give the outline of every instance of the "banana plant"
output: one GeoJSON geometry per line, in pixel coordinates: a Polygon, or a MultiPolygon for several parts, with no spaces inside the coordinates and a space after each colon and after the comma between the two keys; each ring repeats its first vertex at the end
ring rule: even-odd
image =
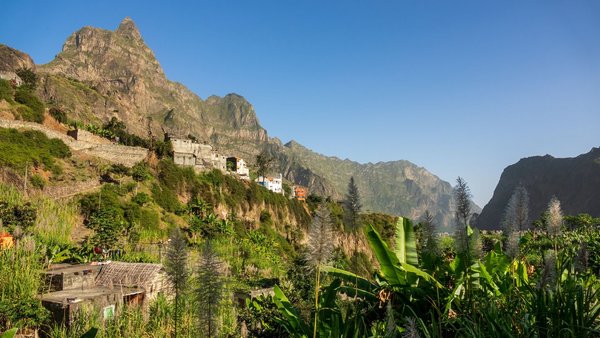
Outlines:
{"type": "Polygon", "coordinates": [[[409,219],[400,217],[397,222],[396,227],[396,238],[395,249],[391,250],[375,229],[370,224],[367,228],[366,235],[371,248],[375,255],[380,266],[378,276],[381,284],[393,287],[416,287],[421,280],[431,283],[440,289],[442,286],[435,278],[417,267],[418,263],[418,256],[416,248],[416,243],[413,225],[409,219]]]}
{"type": "Polygon", "coordinates": [[[301,338],[309,337],[312,333],[309,325],[306,324],[299,314],[298,310],[294,307],[281,289],[275,284],[274,291],[274,295],[273,300],[283,316],[283,320],[278,320],[284,327],[292,337],[301,338]]]}
{"type": "Polygon", "coordinates": [[[15,337],[18,330],[18,328],[13,328],[4,332],[0,337],[1,338],[11,338],[15,337]]]}
{"type": "MultiPolygon", "coordinates": [[[[402,295],[401,299],[414,299],[411,295],[415,292],[420,292],[420,283],[428,283],[437,288],[442,288],[441,284],[433,277],[417,267],[418,259],[414,230],[411,221],[405,218],[399,218],[396,227],[395,247],[392,251],[373,226],[369,225],[366,230],[366,237],[380,267],[374,282],[351,272],[325,265],[322,270],[334,278],[333,282],[321,291],[318,333],[320,337],[360,337],[369,335],[365,312],[379,308],[378,303],[390,301],[383,295],[390,295],[390,292],[398,292],[407,293],[409,297],[402,295]],[[341,308],[337,301],[339,294],[343,294],[351,298],[357,299],[357,306],[346,308],[341,308]]],[[[311,336],[310,326],[306,324],[281,290],[276,286],[274,300],[282,315],[281,323],[292,336],[300,338],[311,336]]]]}
{"type": "MultiPolygon", "coordinates": [[[[335,278],[327,287],[322,290],[319,300],[319,305],[317,335],[319,337],[348,337],[357,338],[367,336],[369,331],[369,325],[367,325],[365,313],[361,308],[349,306],[344,307],[338,303],[338,294],[347,291],[354,291],[355,287],[348,287],[343,291],[339,289],[343,287],[339,278],[335,278]]],[[[275,287],[273,300],[283,317],[276,320],[287,330],[291,337],[300,338],[312,337],[313,333],[311,327],[300,317],[297,309],[292,305],[279,287],[275,287]]]]}

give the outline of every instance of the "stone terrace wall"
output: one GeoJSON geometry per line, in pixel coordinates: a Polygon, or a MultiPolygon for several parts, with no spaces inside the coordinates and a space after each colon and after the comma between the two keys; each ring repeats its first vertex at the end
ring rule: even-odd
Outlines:
{"type": "Polygon", "coordinates": [[[92,138],[85,138],[89,141],[76,140],[67,135],[47,128],[37,123],[12,120],[0,119],[0,128],[6,128],[23,129],[40,131],[50,138],[56,138],[61,140],[73,150],[101,158],[110,162],[124,165],[130,167],[146,158],[148,154],[148,150],[141,147],[132,147],[115,144],[96,143],[92,138]]]}
{"type": "Polygon", "coordinates": [[[75,195],[94,190],[102,186],[101,182],[97,179],[90,179],[90,180],[73,183],[68,185],[54,186],[44,188],[44,194],[54,199],[58,199],[70,197],[75,195]]]}

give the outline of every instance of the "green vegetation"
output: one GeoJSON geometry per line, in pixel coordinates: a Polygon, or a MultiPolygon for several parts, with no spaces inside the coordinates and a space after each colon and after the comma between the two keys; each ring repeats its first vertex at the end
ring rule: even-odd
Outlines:
{"type": "MultiPolygon", "coordinates": [[[[448,263],[440,262],[429,268],[425,257],[419,257],[409,221],[398,222],[394,249],[388,246],[373,227],[367,229],[366,235],[380,267],[374,282],[333,267],[326,268],[333,281],[321,290],[323,302],[318,306],[330,310],[319,312],[319,325],[315,327],[320,336],[397,336],[403,331],[405,335],[433,337],[464,336],[477,337],[538,337],[596,337],[600,332],[600,283],[597,272],[589,263],[598,259],[600,253],[589,251],[586,243],[593,243],[596,248],[600,239],[599,223],[589,224],[585,216],[575,222],[588,223],[573,231],[563,231],[559,234],[529,230],[521,239],[521,256],[512,259],[501,250],[500,242],[482,258],[475,258],[472,265],[466,265],[459,255],[448,263]],[[548,256],[547,251],[553,249],[554,243],[559,243],[558,254],[548,256]],[[343,302],[344,297],[357,297],[357,302],[343,302]],[[354,290],[356,279],[360,288],[354,290]],[[552,241],[555,236],[560,236],[556,242],[552,241]],[[587,255],[582,255],[581,250],[586,250],[587,255]],[[471,285],[468,293],[466,283],[471,285]]],[[[307,337],[311,328],[280,289],[273,300],[281,312],[275,319],[294,337],[307,337]]]]}
{"type": "Polygon", "coordinates": [[[54,173],[60,173],[60,168],[55,161],[56,158],[66,158],[72,155],[70,150],[61,140],[55,139],[50,139],[42,133],[38,131],[25,131],[21,132],[14,129],[8,129],[0,128],[0,166],[7,166],[19,170],[23,170],[27,166],[41,167],[54,173]]]}
{"type": "Polygon", "coordinates": [[[34,90],[37,85],[37,75],[30,70],[26,69],[22,69],[18,72],[25,80],[24,84],[15,89],[12,83],[8,81],[0,79],[0,100],[5,100],[13,107],[12,112],[17,115],[16,118],[20,118],[26,121],[41,123],[44,118],[45,106],[41,99],[34,93],[34,90]]]}
{"type": "Polygon", "coordinates": [[[12,248],[0,250],[0,331],[13,327],[38,327],[46,322],[49,317],[48,311],[43,307],[37,297],[41,284],[40,274],[43,267],[43,255],[40,249],[36,247],[35,240],[30,236],[19,238],[20,243],[12,248]]]}
{"type": "Polygon", "coordinates": [[[61,123],[66,124],[68,123],[68,120],[66,112],[61,109],[57,107],[51,107],[49,110],[49,114],[57,121],[61,123]]]}
{"type": "Polygon", "coordinates": [[[14,102],[14,90],[9,81],[2,79],[0,79],[0,100],[5,100],[9,102],[10,103],[14,102]]]}
{"type": "Polygon", "coordinates": [[[23,82],[23,84],[19,87],[21,88],[30,91],[32,91],[36,89],[38,84],[38,77],[37,75],[32,69],[28,68],[21,68],[16,71],[16,73],[23,82]]]}
{"type": "Polygon", "coordinates": [[[45,107],[42,101],[32,92],[26,89],[18,88],[15,92],[14,100],[19,103],[23,104],[25,106],[18,110],[24,120],[39,123],[43,123],[45,107]]]}
{"type": "MultiPolygon", "coordinates": [[[[360,214],[358,220],[366,229],[355,234],[345,233],[343,204],[312,195],[305,204],[270,192],[254,183],[241,181],[215,170],[198,174],[189,168],[177,167],[171,160],[163,159],[153,164],[139,164],[131,168],[115,165],[102,170],[104,184],[101,189],[68,203],[60,203],[39,197],[25,198],[14,188],[0,185],[0,214],[4,229],[19,238],[19,256],[34,270],[22,272],[27,288],[18,291],[10,284],[0,284],[3,311],[19,311],[17,316],[0,316],[0,330],[20,325],[40,329],[50,337],[78,337],[95,325],[101,337],[146,336],[196,336],[201,332],[216,337],[239,335],[242,320],[251,336],[334,337],[358,336],[389,337],[411,334],[428,337],[494,337],[557,336],[596,337],[600,329],[600,280],[600,220],[586,215],[561,217],[560,204],[555,201],[536,229],[520,232],[514,256],[506,252],[508,238],[500,233],[481,233],[483,254],[461,254],[461,245],[450,236],[433,237],[433,216],[426,217],[415,226],[407,219],[381,214],[360,214]],[[174,299],[159,298],[149,306],[148,315],[136,308],[121,308],[114,319],[102,322],[94,312],[79,314],[71,328],[52,323],[35,296],[39,290],[39,272],[50,263],[107,259],[141,262],[180,262],[173,267],[197,267],[180,276],[181,288],[174,299]],[[274,286],[274,295],[248,299],[241,307],[233,303],[233,293],[246,294],[257,289],[274,286]],[[80,244],[72,243],[71,229],[82,222],[87,232],[80,244]],[[335,247],[337,236],[345,236],[349,245],[335,247]],[[352,243],[368,243],[368,251],[356,250],[352,243]],[[175,228],[179,237],[168,242],[168,233],[175,228]],[[313,211],[317,217],[309,228],[313,211]]],[[[15,265],[15,246],[0,267],[1,283],[23,265],[15,265]]],[[[477,231],[470,232],[465,212],[462,216],[466,242],[472,243],[477,231]]]]}

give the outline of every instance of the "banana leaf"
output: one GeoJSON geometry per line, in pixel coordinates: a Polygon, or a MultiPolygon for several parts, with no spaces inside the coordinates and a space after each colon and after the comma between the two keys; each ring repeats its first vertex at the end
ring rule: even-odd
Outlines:
{"type": "MultiPolygon", "coordinates": [[[[410,263],[401,262],[399,258],[395,252],[391,251],[371,224],[367,229],[367,238],[372,249],[380,265],[380,274],[387,284],[391,286],[408,286],[415,285],[420,277],[428,282],[432,283],[438,287],[443,286],[430,275],[410,263]]],[[[405,253],[412,250],[410,245],[405,247],[405,253]]],[[[411,228],[410,222],[408,222],[411,228]]]]}
{"type": "Polygon", "coordinates": [[[378,287],[366,278],[359,276],[351,272],[340,269],[330,266],[325,266],[320,269],[325,272],[334,277],[338,278],[342,281],[352,285],[352,287],[371,293],[378,287]]]}
{"type": "Polygon", "coordinates": [[[18,330],[18,328],[13,328],[4,332],[0,337],[1,338],[11,338],[15,337],[16,334],[18,330]]]}
{"type": "Polygon", "coordinates": [[[443,287],[441,283],[440,283],[432,276],[426,272],[412,265],[404,263],[402,263],[401,266],[403,270],[411,274],[413,274],[424,279],[424,280],[429,282],[435,285],[436,287],[441,288],[443,287]]]}
{"type": "Polygon", "coordinates": [[[310,334],[310,330],[308,326],[304,322],[300,316],[296,308],[293,307],[293,306],[280,288],[275,284],[274,291],[274,295],[273,300],[283,316],[285,320],[281,322],[281,323],[292,336],[297,337],[308,337],[310,334]]]}
{"type": "Polygon", "coordinates": [[[414,229],[412,222],[407,218],[399,217],[396,224],[395,253],[401,263],[407,263],[414,266],[418,266],[418,256],[416,246],[416,241],[414,229]]]}
{"type": "Polygon", "coordinates": [[[83,334],[81,338],[94,338],[97,336],[98,332],[98,328],[94,327],[93,327],[88,330],[88,331],[83,334]]]}
{"type": "Polygon", "coordinates": [[[398,257],[395,253],[391,251],[371,224],[367,228],[366,236],[373,251],[380,265],[380,274],[389,284],[398,285],[406,283],[405,273],[397,268],[400,264],[398,257]]]}

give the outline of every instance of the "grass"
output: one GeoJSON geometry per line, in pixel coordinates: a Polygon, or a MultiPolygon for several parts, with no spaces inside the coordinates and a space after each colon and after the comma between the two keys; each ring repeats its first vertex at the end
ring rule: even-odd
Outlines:
{"type": "Polygon", "coordinates": [[[55,139],[50,139],[40,131],[19,131],[12,129],[0,128],[0,166],[7,166],[19,170],[24,170],[26,166],[41,166],[52,171],[60,171],[60,167],[56,163],[55,158],[66,158],[71,156],[70,149],[61,140],[55,139]]]}
{"type": "Polygon", "coordinates": [[[48,317],[48,313],[42,306],[40,300],[36,298],[41,284],[40,274],[43,268],[42,261],[42,255],[36,245],[35,241],[30,237],[24,237],[18,244],[8,249],[0,250],[0,331],[12,327],[27,327],[31,328],[38,327],[45,322],[48,317]]]}
{"type": "MultiPolygon", "coordinates": [[[[70,238],[73,226],[78,222],[79,213],[77,205],[74,201],[62,202],[53,200],[43,196],[37,196],[28,200],[37,211],[37,216],[33,227],[31,227],[31,234],[35,236],[37,240],[45,244],[57,244],[66,245],[72,243],[70,238]]],[[[4,201],[11,205],[19,205],[25,203],[26,199],[22,195],[15,187],[7,185],[0,184],[0,201],[4,201]]]]}

